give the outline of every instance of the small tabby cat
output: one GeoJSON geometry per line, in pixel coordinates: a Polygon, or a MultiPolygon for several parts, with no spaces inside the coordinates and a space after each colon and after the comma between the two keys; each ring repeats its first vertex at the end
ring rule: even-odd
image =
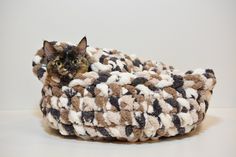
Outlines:
{"type": "Polygon", "coordinates": [[[61,85],[67,85],[72,79],[72,78],[81,73],[83,73],[87,72],[89,67],[89,63],[85,55],[86,55],[87,40],[85,36],[79,43],[77,46],[73,46],[69,45],[62,51],[57,51],[54,47],[52,42],[44,41],[43,48],[44,51],[46,56],[47,64],[48,78],[60,79],[61,85]]]}

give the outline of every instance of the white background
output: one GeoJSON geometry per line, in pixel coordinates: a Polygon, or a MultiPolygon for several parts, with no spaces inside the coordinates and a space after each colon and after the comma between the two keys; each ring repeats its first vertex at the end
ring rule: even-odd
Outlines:
{"type": "Polygon", "coordinates": [[[138,56],[156,60],[172,65],[176,68],[183,70],[194,69],[199,67],[206,68],[214,68],[218,82],[213,95],[210,107],[235,107],[236,69],[236,1],[232,0],[166,0],[158,1],[120,0],[116,1],[110,0],[98,0],[94,1],[86,0],[63,1],[57,0],[52,1],[44,0],[37,1],[29,0],[0,0],[0,42],[1,46],[0,53],[0,110],[21,110],[38,108],[38,103],[40,99],[40,93],[42,85],[32,74],[31,61],[37,49],[41,48],[43,39],[52,40],[77,42],[85,35],[87,36],[89,45],[100,47],[115,48],[130,54],[137,54],[138,56]]]}
{"type": "Polygon", "coordinates": [[[236,0],[155,0],[151,1],[145,0],[105,0],[55,0],[51,1],[47,0],[0,0],[0,131],[0,156],[9,157],[22,156],[27,157],[68,156],[99,156],[103,157],[107,155],[113,157],[130,156],[165,156],[198,157],[209,156],[220,157],[224,156],[235,157],[236,133],[236,105],[235,101],[236,73],[236,0]],[[141,57],[161,61],[183,71],[200,67],[214,69],[217,77],[217,83],[206,119],[196,130],[186,136],[170,138],[157,142],[137,144],[95,142],[63,137],[43,123],[38,104],[41,96],[41,84],[32,73],[31,61],[37,49],[41,48],[43,40],[69,41],[76,44],[86,34],[89,45],[98,47],[115,48],[130,54],[136,54],[141,57]]]}

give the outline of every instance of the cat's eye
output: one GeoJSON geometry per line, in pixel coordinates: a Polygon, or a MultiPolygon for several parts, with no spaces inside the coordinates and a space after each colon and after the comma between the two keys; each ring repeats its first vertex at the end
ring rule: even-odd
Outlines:
{"type": "Polygon", "coordinates": [[[54,63],[58,66],[61,66],[61,62],[58,60],[54,63]]]}
{"type": "Polygon", "coordinates": [[[78,62],[77,58],[76,60],[73,60],[72,62],[73,64],[77,64],[78,62]]]}

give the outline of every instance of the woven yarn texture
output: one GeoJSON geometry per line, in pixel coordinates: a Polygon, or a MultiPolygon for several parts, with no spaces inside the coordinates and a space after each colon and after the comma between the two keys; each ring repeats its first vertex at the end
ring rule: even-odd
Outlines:
{"type": "MultiPolygon", "coordinates": [[[[52,128],[56,129],[63,135],[75,135],[87,140],[119,140],[133,142],[151,140],[157,140],[161,137],[167,137],[186,134],[196,128],[203,120],[205,116],[216,80],[213,70],[209,69],[202,69],[190,70],[186,72],[180,72],[173,67],[160,62],[149,60],[144,60],[135,56],[112,49],[106,49],[87,47],[86,54],[89,58],[90,64],[90,70],[73,78],[67,85],[61,85],[62,80],[53,78],[48,78],[47,69],[47,64],[43,61],[45,57],[43,49],[38,50],[33,59],[33,72],[38,79],[43,83],[42,96],[40,107],[45,119],[52,128]]],[[[58,50],[63,49],[65,45],[58,42],[53,46],[58,50]]]]}

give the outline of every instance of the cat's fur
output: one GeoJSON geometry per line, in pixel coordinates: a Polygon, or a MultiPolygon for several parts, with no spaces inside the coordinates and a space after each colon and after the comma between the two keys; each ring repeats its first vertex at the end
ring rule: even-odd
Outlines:
{"type": "Polygon", "coordinates": [[[44,41],[43,45],[43,49],[45,53],[46,57],[48,76],[48,78],[60,79],[62,83],[62,85],[68,84],[70,80],[78,74],[87,72],[89,67],[89,63],[85,55],[87,44],[87,40],[85,36],[79,43],[77,46],[74,46],[66,45],[66,48],[61,51],[56,50],[53,45],[53,42],[44,41]]]}

